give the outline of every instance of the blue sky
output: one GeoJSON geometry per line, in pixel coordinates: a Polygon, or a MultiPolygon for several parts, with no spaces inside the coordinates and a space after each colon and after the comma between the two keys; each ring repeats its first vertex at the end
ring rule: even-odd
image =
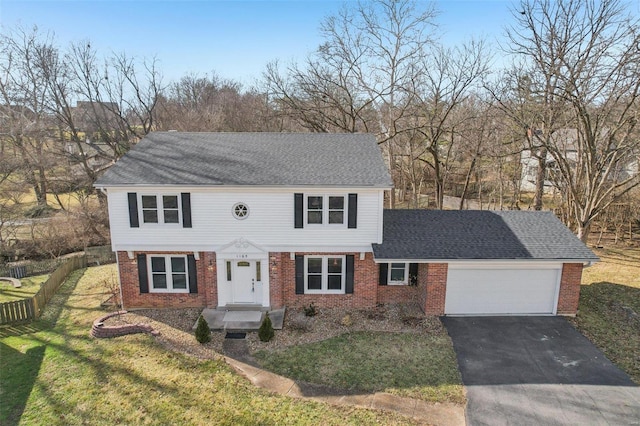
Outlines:
{"type": "MultiPolygon", "coordinates": [[[[321,40],[318,28],[323,18],[337,11],[344,1],[300,0],[272,1],[227,0],[223,1],[160,1],[156,0],[136,1],[101,0],[70,1],[66,0],[33,1],[29,0],[0,0],[0,24],[4,29],[20,25],[27,28],[37,25],[42,31],[52,31],[61,46],[76,41],[88,40],[102,54],[125,51],[132,55],[148,57],[157,56],[166,81],[177,79],[187,73],[205,74],[215,70],[222,77],[232,78],[249,85],[259,76],[267,63],[275,58],[285,62],[301,59],[320,44],[321,40]]],[[[509,9],[512,3],[506,0],[441,0],[436,3],[441,13],[438,19],[441,39],[444,43],[453,44],[471,36],[483,36],[494,42],[501,37],[503,28],[511,19],[509,9]]]]}

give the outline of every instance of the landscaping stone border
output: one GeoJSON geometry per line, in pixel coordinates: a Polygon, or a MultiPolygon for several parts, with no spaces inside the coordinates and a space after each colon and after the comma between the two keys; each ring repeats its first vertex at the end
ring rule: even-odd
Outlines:
{"type": "Polygon", "coordinates": [[[130,334],[143,333],[148,333],[154,336],[158,336],[160,333],[152,328],[150,325],[141,323],[135,324],[125,324],[113,326],[105,326],[103,322],[112,317],[119,315],[125,314],[128,312],[123,310],[111,313],[95,320],[93,323],[90,334],[96,338],[108,338],[117,337],[130,334]]]}

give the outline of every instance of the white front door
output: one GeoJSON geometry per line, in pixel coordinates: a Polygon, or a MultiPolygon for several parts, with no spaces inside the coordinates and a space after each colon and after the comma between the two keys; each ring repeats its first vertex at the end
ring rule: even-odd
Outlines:
{"type": "Polygon", "coordinates": [[[244,260],[240,261],[234,261],[234,272],[232,282],[233,303],[256,303],[255,297],[256,285],[256,261],[251,261],[244,260]]]}

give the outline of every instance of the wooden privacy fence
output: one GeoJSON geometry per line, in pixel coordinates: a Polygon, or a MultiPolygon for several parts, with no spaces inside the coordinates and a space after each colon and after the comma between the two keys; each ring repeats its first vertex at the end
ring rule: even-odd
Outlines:
{"type": "Polygon", "coordinates": [[[0,325],[15,324],[30,321],[39,317],[47,304],[70,273],[78,269],[85,268],[87,265],[86,255],[68,258],[50,276],[41,286],[40,290],[36,294],[30,298],[16,301],[0,303],[0,325]]]}

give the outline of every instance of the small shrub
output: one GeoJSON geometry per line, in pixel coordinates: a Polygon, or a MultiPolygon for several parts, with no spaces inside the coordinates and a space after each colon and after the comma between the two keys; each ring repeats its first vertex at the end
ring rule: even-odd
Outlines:
{"type": "Polygon", "coordinates": [[[307,332],[311,331],[313,323],[313,319],[301,313],[297,313],[290,318],[288,322],[289,327],[293,330],[303,332],[307,332]]]}
{"type": "Polygon", "coordinates": [[[346,327],[349,327],[353,325],[353,321],[351,315],[347,314],[341,320],[341,324],[346,327]]]}
{"type": "Polygon", "coordinates": [[[304,305],[303,309],[305,316],[309,317],[313,317],[317,315],[318,312],[316,307],[313,302],[307,307],[305,306],[304,305]]]}
{"type": "Polygon", "coordinates": [[[202,344],[209,342],[211,339],[210,332],[211,332],[208,324],[201,314],[198,319],[197,326],[195,332],[195,336],[198,342],[202,344]]]}
{"type": "Polygon", "coordinates": [[[258,332],[258,335],[261,341],[265,342],[269,342],[273,338],[275,334],[270,317],[267,312],[258,332]]]}
{"type": "Polygon", "coordinates": [[[387,315],[386,309],[383,305],[378,305],[377,307],[373,309],[369,309],[365,311],[361,311],[363,315],[365,315],[367,319],[375,321],[382,321],[386,319],[387,315]]]}
{"type": "Polygon", "coordinates": [[[107,307],[113,307],[116,311],[121,307],[120,294],[119,282],[115,274],[111,274],[111,276],[102,280],[100,283],[108,297],[100,306],[107,307]]]}

